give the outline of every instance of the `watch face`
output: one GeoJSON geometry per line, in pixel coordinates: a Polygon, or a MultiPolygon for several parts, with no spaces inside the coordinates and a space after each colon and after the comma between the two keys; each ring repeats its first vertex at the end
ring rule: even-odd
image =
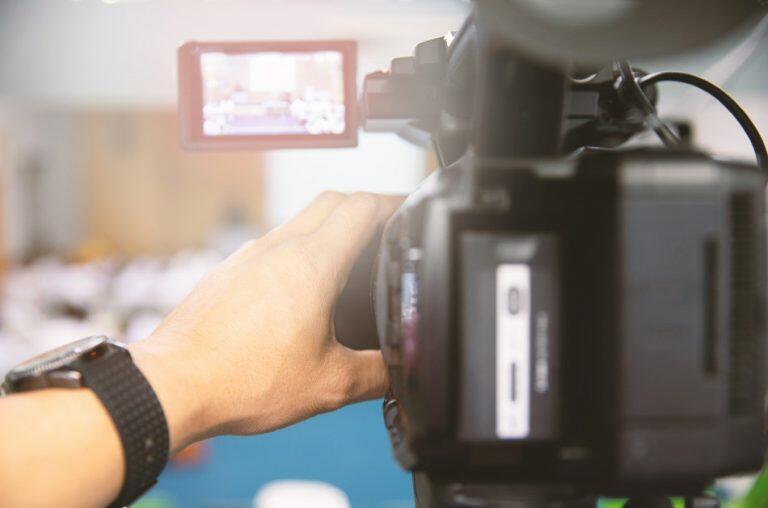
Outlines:
{"type": "Polygon", "coordinates": [[[7,379],[12,380],[23,378],[36,375],[40,373],[59,368],[69,363],[77,358],[84,353],[91,350],[108,341],[108,338],[104,336],[92,336],[69,343],[47,352],[34,357],[17,366],[8,373],[7,379]]]}

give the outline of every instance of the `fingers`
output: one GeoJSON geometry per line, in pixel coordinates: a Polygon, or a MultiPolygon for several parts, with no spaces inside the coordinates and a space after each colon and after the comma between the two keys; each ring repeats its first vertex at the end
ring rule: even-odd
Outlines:
{"type": "Polygon", "coordinates": [[[286,223],[271,231],[265,238],[269,239],[270,243],[274,242],[276,243],[291,237],[310,234],[316,230],[329,216],[347,197],[345,194],[333,191],[324,191],[313,199],[311,203],[295,216],[286,223]]]}
{"type": "Polygon", "coordinates": [[[354,262],[379,228],[403,202],[401,197],[386,196],[366,193],[355,193],[338,205],[314,234],[316,241],[324,246],[323,250],[329,261],[339,267],[338,273],[346,280],[346,275],[354,262]]]}
{"type": "Polygon", "coordinates": [[[348,403],[351,403],[380,398],[384,396],[389,386],[389,378],[383,357],[381,351],[357,351],[347,350],[350,356],[350,366],[352,374],[352,380],[348,403]]]}
{"type": "Polygon", "coordinates": [[[259,253],[293,237],[307,235],[316,230],[328,217],[331,213],[347,196],[341,193],[333,191],[324,191],[313,199],[311,203],[286,223],[272,230],[258,240],[251,240],[247,242],[231,255],[225,263],[235,263],[244,258],[250,258],[259,253]]]}

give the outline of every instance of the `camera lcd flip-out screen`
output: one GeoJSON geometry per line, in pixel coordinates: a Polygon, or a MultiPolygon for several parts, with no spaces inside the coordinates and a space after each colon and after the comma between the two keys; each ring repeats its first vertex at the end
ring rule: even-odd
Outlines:
{"type": "Polygon", "coordinates": [[[288,42],[189,42],[179,48],[179,108],[182,143],[187,149],[253,149],[357,146],[356,43],[351,41],[292,41],[288,42]]]}

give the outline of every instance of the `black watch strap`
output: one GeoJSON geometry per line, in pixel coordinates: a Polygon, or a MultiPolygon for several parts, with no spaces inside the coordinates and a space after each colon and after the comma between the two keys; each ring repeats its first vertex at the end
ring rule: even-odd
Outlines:
{"type": "Polygon", "coordinates": [[[169,448],[169,433],[165,416],[161,405],[154,391],[147,380],[132,360],[129,352],[122,348],[114,348],[111,352],[92,362],[82,362],[81,371],[85,385],[95,392],[106,408],[115,424],[123,446],[125,461],[125,474],[122,488],[116,500],[108,506],[115,508],[128,506],[155,484],[159,475],[167,463],[169,448]]]}

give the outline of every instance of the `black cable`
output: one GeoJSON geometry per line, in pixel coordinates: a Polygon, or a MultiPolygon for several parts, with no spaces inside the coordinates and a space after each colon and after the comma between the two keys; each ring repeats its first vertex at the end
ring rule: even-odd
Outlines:
{"type": "Polygon", "coordinates": [[[649,124],[666,146],[676,146],[681,144],[681,140],[677,133],[658,117],[656,109],[654,105],[644,92],[638,78],[633,71],[628,61],[621,60],[617,62],[621,78],[620,85],[625,98],[641,110],[645,116],[646,124],[649,124]]]}
{"type": "Polygon", "coordinates": [[[687,84],[706,92],[723,105],[738,122],[748,137],[756,156],[758,166],[768,171],[768,153],[764,142],[757,128],[744,110],[724,91],[715,85],[697,76],[680,72],[659,72],[644,76],[639,79],[639,85],[652,85],[662,82],[677,82],[687,84]]]}

